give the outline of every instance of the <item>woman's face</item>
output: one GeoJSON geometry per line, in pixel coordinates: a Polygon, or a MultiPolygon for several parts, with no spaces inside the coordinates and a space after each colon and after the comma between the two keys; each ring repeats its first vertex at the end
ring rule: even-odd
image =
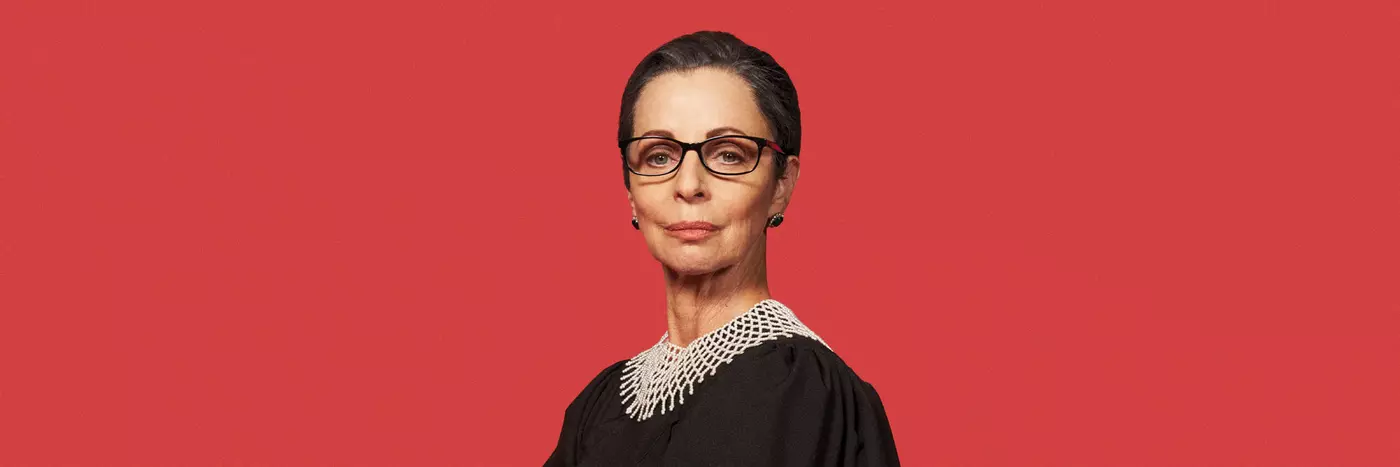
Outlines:
{"type": "MultiPolygon", "coordinates": [[[[629,200],[649,250],[664,265],[682,275],[704,274],[752,260],[760,260],[765,248],[764,229],[769,218],[785,209],[799,173],[799,164],[795,156],[788,156],[788,167],[783,178],[774,180],[774,157],[784,157],[769,149],[763,151],[757,170],[741,175],[720,175],[707,171],[696,151],[686,153],[679,168],[665,176],[642,176],[630,174],[629,200]],[[713,230],[681,229],[680,222],[697,222],[713,224],[713,230]]],[[[686,71],[659,75],[642,88],[635,109],[633,136],[654,135],[667,136],[685,142],[698,142],[724,133],[773,138],[745,80],[730,72],[707,68],[686,71]]]]}

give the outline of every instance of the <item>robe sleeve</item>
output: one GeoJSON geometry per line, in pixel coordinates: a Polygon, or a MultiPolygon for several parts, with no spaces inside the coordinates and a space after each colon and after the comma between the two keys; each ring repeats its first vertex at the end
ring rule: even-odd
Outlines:
{"type": "Polygon", "coordinates": [[[790,467],[882,467],[899,465],[893,434],[881,399],[874,386],[864,381],[834,353],[817,342],[803,338],[789,339],[754,350],[762,353],[744,365],[719,371],[729,382],[724,391],[707,397],[704,408],[691,412],[695,424],[714,428],[705,436],[710,439],[689,445],[670,453],[675,465],[756,465],[790,467]]]}
{"type": "Polygon", "coordinates": [[[597,402],[607,389],[609,378],[613,378],[624,367],[627,360],[622,360],[607,367],[595,376],[565,409],[561,431],[556,446],[549,457],[544,463],[544,467],[570,467],[579,463],[579,443],[597,406],[597,402]]]}

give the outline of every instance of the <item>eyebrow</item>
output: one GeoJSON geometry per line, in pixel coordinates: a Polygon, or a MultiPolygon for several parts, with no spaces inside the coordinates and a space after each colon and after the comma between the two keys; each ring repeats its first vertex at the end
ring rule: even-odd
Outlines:
{"type": "MultiPolygon", "coordinates": [[[[747,136],[745,132],[736,128],[728,126],[723,126],[709,130],[706,134],[706,139],[724,134],[735,134],[747,136]]],[[[650,130],[639,136],[662,136],[672,138],[674,138],[674,134],[667,130],[657,129],[659,130],[650,130]]]]}

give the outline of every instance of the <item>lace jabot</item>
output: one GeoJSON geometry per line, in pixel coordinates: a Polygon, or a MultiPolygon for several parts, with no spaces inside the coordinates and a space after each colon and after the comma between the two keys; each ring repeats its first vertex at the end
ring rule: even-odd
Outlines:
{"type": "Polygon", "coordinates": [[[662,414],[684,403],[686,393],[694,394],[695,385],[704,381],[705,377],[714,375],[721,365],[730,362],[745,350],[770,340],[798,335],[813,339],[825,346],[831,348],[800,321],[791,310],[776,300],[768,299],[762,301],[724,325],[699,337],[684,348],[669,342],[669,331],[662,336],[659,342],[629,360],[622,372],[621,396],[627,414],[637,421],[646,420],[655,414],[659,406],[662,414]]]}

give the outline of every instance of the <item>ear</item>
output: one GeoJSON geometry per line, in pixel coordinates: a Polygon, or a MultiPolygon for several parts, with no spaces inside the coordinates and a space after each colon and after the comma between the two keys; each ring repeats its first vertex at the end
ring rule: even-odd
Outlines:
{"type": "Polygon", "coordinates": [[[637,213],[635,201],[632,193],[630,189],[627,192],[627,196],[631,212],[633,217],[636,217],[637,213]]]}
{"type": "Polygon", "coordinates": [[[796,156],[790,156],[787,156],[787,166],[783,176],[777,180],[777,184],[772,203],[769,210],[768,216],[771,217],[786,210],[789,204],[797,182],[800,175],[800,159],[796,156]]]}

